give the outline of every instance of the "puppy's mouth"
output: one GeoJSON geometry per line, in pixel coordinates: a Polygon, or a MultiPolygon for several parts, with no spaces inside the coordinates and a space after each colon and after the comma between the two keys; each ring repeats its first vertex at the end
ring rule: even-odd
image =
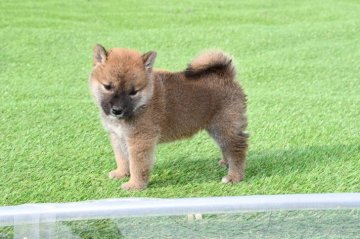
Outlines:
{"type": "Polygon", "coordinates": [[[128,116],[123,115],[119,115],[109,114],[110,117],[118,120],[121,120],[129,118],[128,116]]]}

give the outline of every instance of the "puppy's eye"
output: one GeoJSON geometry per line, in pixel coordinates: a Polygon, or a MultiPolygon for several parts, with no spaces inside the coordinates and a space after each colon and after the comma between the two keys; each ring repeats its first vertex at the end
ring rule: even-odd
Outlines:
{"type": "Polygon", "coordinates": [[[138,90],[132,89],[129,94],[131,96],[135,96],[138,92],[138,90]]]}
{"type": "Polygon", "coordinates": [[[107,90],[111,90],[112,89],[112,85],[110,84],[103,84],[103,87],[107,90]]]}

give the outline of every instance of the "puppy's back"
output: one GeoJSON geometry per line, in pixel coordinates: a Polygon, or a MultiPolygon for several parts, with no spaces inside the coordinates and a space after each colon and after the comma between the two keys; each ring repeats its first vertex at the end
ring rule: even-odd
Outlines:
{"type": "Polygon", "coordinates": [[[244,100],[244,96],[240,87],[235,80],[235,68],[230,57],[219,51],[210,51],[202,54],[195,58],[184,71],[175,73],[160,71],[155,71],[155,77],[163,86],[162,96],[164,97],[164,117],[162,121],[162,137],[161,141],[170,141],[176,139],[190,136],[202,129],[207,127],[216,113],[227,105],[230,98],[237,98],[240,103],[244,100]]]}

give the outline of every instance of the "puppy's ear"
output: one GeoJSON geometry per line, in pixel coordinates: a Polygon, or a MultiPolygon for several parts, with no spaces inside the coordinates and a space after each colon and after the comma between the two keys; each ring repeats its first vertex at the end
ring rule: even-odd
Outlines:
{"type": "Polygon", "coordinates": [[[148,52],[142,55],[143,62],[145,67],[145,69],[152,69],[153,65],[154,65],[157,54],[157,53],[153,51],[149,51],[151,52],[148,52]]]}
{"type": "Polygon", "coordinates": [[[107,53],[105,49],[102,45],[98,44],[95,45],[93,52],[93,63],[94,65],[98,64],[105,63],[107,57],[107,53]]]}

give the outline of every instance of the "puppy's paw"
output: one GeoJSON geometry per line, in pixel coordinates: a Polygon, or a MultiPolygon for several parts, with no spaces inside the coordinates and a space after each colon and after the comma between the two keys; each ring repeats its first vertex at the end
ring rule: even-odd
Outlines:
{"type": "Polygon", "coordinates": [[[228,161],[226,159],[222,159],[217,163],[222,167],[223,167],[227,168],[228,166],[228,161]]]}
{"type": "Polygon", "coordinates": [[[224,177],[223,177],[221,181],[222,181],[222,183],[230,184],[234,184],[239,182],[243,180],[243,177],[239,175],[238,176],[236,175],[228,175],[224,177]]]}
{"type": "Polygon", "coordinates": [[[129,173],[127,171],[123,170],[115,169],[117,170],[114,170],[110,172],[109,173],[108,175],[110,179],[119,179],[129,176],[129,173]]]}
{"type": "Polygon", "coordinates": [[[147,186],[147,184],[141,183],[135,183],[130,181],[121,185],[121,188],[128,191],[139,191],[146,188],[147,186]]]}

